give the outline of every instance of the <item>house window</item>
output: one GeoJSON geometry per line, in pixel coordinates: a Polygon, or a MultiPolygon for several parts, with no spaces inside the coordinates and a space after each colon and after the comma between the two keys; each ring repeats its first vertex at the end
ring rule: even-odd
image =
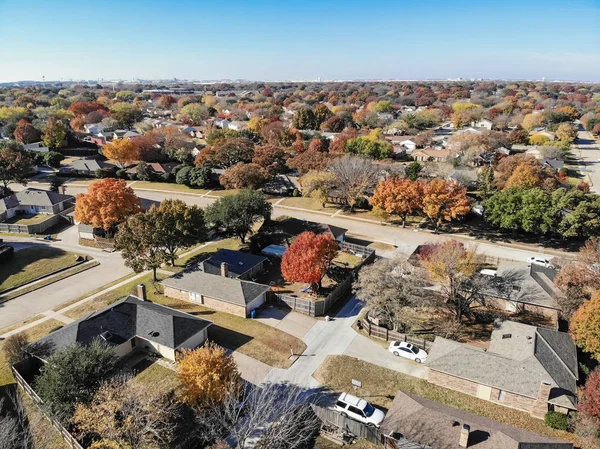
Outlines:
{"type": "Polygon", "coordinates": [[[131,346],[133,349],[136,345],[136,340],[134,337],[131,341],[131,346]]]}
{"type": "Polygon", "coordinates": [[[500,390],[498,394],[498,400],[499,402],[503,402],[505,399],[505,391],[501,390],[500,390]]]}

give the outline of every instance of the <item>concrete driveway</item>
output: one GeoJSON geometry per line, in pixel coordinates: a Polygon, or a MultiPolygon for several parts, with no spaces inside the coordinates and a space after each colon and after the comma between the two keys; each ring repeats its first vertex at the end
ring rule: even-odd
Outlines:
{"type": "Polygon", "coordinates": [[[257,320],[265,324],[292,335],[298,338],[303,339],[310,329],[318,322],[315,318],[289,310],[288,310],[270,305],[265,308],[260,310],[258,316],[257,320]]]}
{"type": "Polygon", "coordinates": [[[390,369],[418,378],[425,378],[427,373],[427,368],[422,364],[417,363],[404,358],[394,356],[391,352],[377,343],[364,336],[357,334],[343,354],[352,357],[390,369]]]}
{"type": "Polygon", "coordinates": [[[232,352],[228,351],[233,357],[236,363],[241,376],[245,380],[256,385],[260,384],[267,375],[271,371],[272,367],[266,364],[248,356],[236,351],[232,352]]]}

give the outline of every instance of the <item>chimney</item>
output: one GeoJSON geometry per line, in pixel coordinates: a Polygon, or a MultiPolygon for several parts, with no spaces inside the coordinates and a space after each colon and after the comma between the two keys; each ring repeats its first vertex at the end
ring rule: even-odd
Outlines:
{"type": "Polygon", "coordinates": [[[147,300],[146,289],[146,288],[145,284],[138,284],[136,288],[137,288],[137,297],[143,300],[147,300]]]}
{"type": "Polygon", "coordinates": [[[228,265],[226,262],[222,262],[221,265],[221,276],[225,277],[229,277],[229,274],[228,265]]]}
{"type": "Polygon", "coordinates": [[[464,424],[461,429],[459,441],[459,446],[462,448],[466,448],[468,447],[468,443],[470,432],[470,427],[468,424],[464,424]]]}
{"type": "Polygon", "coordinates": [[[537,398],[533,405],[531,411],[531,415],[538,418],[543,419],[545,415],[548,411],[548,400],[550,395],[551,389],[551,384],[548,382],[541,382],[538,392],[537,398]]]}

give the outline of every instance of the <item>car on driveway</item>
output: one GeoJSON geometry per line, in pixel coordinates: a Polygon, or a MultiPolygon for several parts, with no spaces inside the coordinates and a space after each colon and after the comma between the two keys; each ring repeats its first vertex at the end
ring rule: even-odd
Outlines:
{"type": "Polygon", "coordinates": [[[545,267],[549,267],[551,266],[551,262],[547,259],[544,257],[538,256],[529,257],[527,261],[528,265],[532,265],[532,264],[541,266],[545,267]]]}
{"type": "Polygon", "coordinates": [[[396,356],[407,358],[414,361],[418,363],[425,363],[427,356],[427,352],[410,343],[397,341],[392,341],[387,349],[391,352],[396,356]]]}
{"type": "Polygon", "coordinates": [[[350,418],[373,427],[377,427],[378,428],[385,417],[385,413],[381,410],[377,409],[365,400],[349,394],[350,393],[342,393],[339,397],[334,408],[337,411],[343,416],[350,418]]]}

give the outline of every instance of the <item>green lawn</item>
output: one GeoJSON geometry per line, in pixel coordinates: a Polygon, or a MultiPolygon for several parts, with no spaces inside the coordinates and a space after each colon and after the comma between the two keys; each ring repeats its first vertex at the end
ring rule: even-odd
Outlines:
{"type": "Polygon", "coordinates": [[[226,190],[228,189],[225,189],[221,190],[214,190],[207,196],[210,196],[220,197],[237,194],[241,191],[238,189],[234,189],[226,190]]]}
{"type": "Polygon", "coordinates": [[[3,222],[6,224],[31,225],[40,223],[49,219],[53,217],[53,215],[45,214],[35,214],[31,215],[27,214],[18,214],[3,222]]]}
{"type": "Polygon", "coordinates": [[[171,191],[176,192],[198,194],[199,195],[204,194],[209,191],[205,189],[199,189],[193,188],[183,185],[171,183],[154,182],[146,181],[136,181],[131,187],[134,189],[139,189],[160,190],[171,191]]]}
{"type": "Polygon", "coordinates": [[[535,419],[527,413],[505,407],[432,384],[424,380],[413,377],[347,356],[329,355],[313,376],[321,383],[336,391],[351,391],[352,379],[357,379],[363,382],[358,394],[363,398],[385,409],[389,408],[395,394],[398,390],[417,395],[482,416],[517,427],[556,438],[565,439],[577,443],[576,437],[570,433],[549,428],[545,425],[543,420],[535,419]]]}
{"type": "Polygon", "coordinates": [[[47,275],[58,270],[76,265],[76,254],[41,244],[35,244],[34,246],[15,251],[14,256],[9,262],[0,265],[0,290],[18,287],[26,284],[42,276],[47,275]]]}

